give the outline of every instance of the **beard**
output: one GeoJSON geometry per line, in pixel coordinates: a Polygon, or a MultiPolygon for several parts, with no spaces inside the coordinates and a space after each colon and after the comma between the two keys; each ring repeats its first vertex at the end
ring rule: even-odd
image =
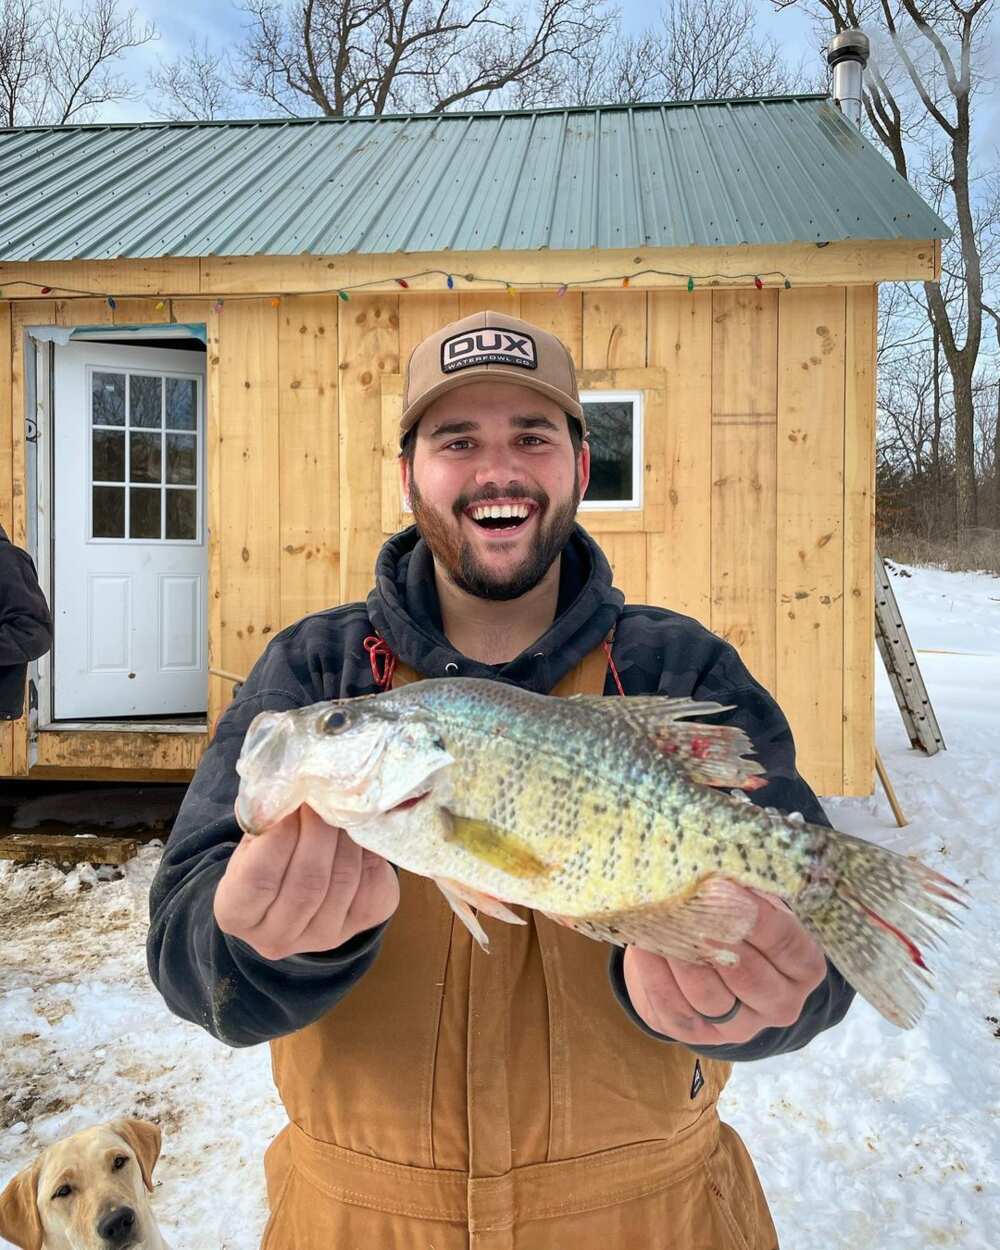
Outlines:
{"type": "Polygon", "coordinates": [[[574,467],[574,489],[570,498],[549,511],[550,500],[547,493],[514,483],[506,490],[487,490],[473,498],[462,494],[451,507],[455,523],[424,500],[415,481],[411,475],[410,504],[416,525],[436,561],[456,587],[477,598],[506,601],[518,598],[534,588],[543,578],[568,542],[576,523],[575,519],[580,500],[578,467],[574,467]],[[471,542],[463,538],[460,526],[464,511],[472,504],[510,496],[530,499],[538,505],[540,518],[534,538],[520,566],[504,574],[494,573],[480,561],[471,542]]]}

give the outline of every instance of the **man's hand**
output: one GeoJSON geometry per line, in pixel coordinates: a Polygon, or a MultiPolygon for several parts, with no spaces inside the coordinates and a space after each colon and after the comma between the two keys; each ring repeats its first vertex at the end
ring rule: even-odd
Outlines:
{"type": "Polygon", "coordinates": [[[399,886],[395,871],[385,859],[359,846],[342,830],[326,824],[308,805],[302,805],[260,836],[245,835],[231,857],[214,897],[214,914],[221,931],[240,938],[268,960],[278,960],[298,953],[319,953],[335,950],[356,934],[380,924],[395,912],[399,902],[399,886]]]}
{"type": "Polygon", "coordinates": [[[741,1044],[766,1028],[788,1026],[796,1022],[808,996],[826,977],[826,961],[821,947],[780,899],[753,889],[752,894],[760,900],[757,921],[745,940],[730,948],[739,957],[736,964],[695,964],[684,960],[667,958],[632,946],[625,949],[624,976],[631,1002],[642,1020],[653,1029],[683,1043],[698,1045],[741,1044]],[[743,1005],[730,1022],[710,1025],[698,1015],[720,1016],[729,1011],[737,997],[743,1005]]]}

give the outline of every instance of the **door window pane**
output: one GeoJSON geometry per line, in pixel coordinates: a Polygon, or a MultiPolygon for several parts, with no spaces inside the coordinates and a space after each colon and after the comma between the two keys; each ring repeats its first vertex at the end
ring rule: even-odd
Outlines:
{"type": "Polygon", "coordinates": [[[166,424],[168,428],[190,430],[196,429],[196,403],[197,397],[196,382],[192,379],[166,378],[166,424]]]}
{"type": "Polygon", "coordinates": [[[91,379],[92,407],[92,422],[96,425],[112,425],[123,426],[125,422],[125,375],[103,372],[93,372],[91,379]]]}
{"type": "Polygon", "coordinates": [[[162,436],[158,434],[141,433],[133,430],[130,434],[130,481],[137,482],[159,483],[161,479],[161,448],[162,436]]]}
{"type": "Polygon", "coordinates": [[[600,402],[587,401],[584,405],[591,449],[591,478],[585,497],[586,502],[631,502],[634,498],[633,463],[634,405],[631,400],[600,402]]]}
{"type": "Polygon", "coordinates": [[[130,425],[145,428],[160,428],[162,423],[161,419],[162,399],[162,378],[158,377],[131,374],[130,379],[130,425]]]}
{"type": "Polygon", "coordinates": [[[161,538],[160,525],[160,507],[161,491],[157,489],[134,487],[129,489],[129,502],[130,510],[129,523],[131,539],[157,539],[161,538]]]}
{"type": "Polygon", "coordinates": [[[171,483],[195,484],[197,480],[196,473],[196,435],[166,434],[166,482],[171,483]]]}
{"type": "Polygon", "coordinates": [[[125,431],[97,429],[92,432],[92,463],[93,481],[125,481],[125,431]]]}
{"type": "Polygon", "coordinates": [[[92,510],[93,516],[92,536],[96,538],[125,538],[124,488],[94,486],[93,491],[92,510]]]}
{"type": "Polygon", "coordinates": [[[196,510],[197,492],[193,490],[166,489],[166,539],[195,539],[197,535],[196,510]]]}

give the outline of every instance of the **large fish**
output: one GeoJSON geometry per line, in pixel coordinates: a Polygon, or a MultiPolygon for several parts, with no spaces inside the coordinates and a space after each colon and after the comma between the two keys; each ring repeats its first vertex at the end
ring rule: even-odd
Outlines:
{"type": "Polygon", "coordinates": [[[780,895],[856,989],[892,1023],[911,1028],[923,1010],[922,984],[931,984],[919,946],[935,945],[941,923],[956,924],[949,905],[962,904],[962,889],[920,862],[828,828],[751,804],[739,791],[763,785],[761,764],[743,757],[753,746],[739,727],[688,721],[728,710],[717,703],[661,697],[546,696],[483,679],[444,678],[421,681],[381,694],[259,714],[250,725],[237,766],[241,779],[235,814],[245,833],[261,833],[302,803],[399,867],[434,879],[458,915],[484,946],[488,941],[473,909],[512,923],[526,923],[505,904],[532,907],[592,937],[697,962],[733,963],[735,956],[719,944],[736,944],[750,932],[756,917],[756,899],[728,882],[780,895]]]}

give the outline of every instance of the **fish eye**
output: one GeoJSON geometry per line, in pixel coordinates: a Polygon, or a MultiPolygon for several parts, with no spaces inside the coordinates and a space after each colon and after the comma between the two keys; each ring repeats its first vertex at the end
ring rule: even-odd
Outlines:
{"type": "Polygon", "coordinates": [[[54,1192],[52,1196],[55,1199],[66,1197],[72,1192],[70,1184],[64,1184],[54,1192]]]}
{"type": "Polygon", "coordinates": [[[320,728],[327,733],[336,733],[343,729],[348,723],[349,718],[347,713],[340,709],[330,712],[321,722],[320,728]]]}
{"type": "Polygon", "coordinates": [[[113,1166],[114,1170],[119,1170],[128,1163],[128,1156],[116,1155],[113,1161],[113,1166]]]}

